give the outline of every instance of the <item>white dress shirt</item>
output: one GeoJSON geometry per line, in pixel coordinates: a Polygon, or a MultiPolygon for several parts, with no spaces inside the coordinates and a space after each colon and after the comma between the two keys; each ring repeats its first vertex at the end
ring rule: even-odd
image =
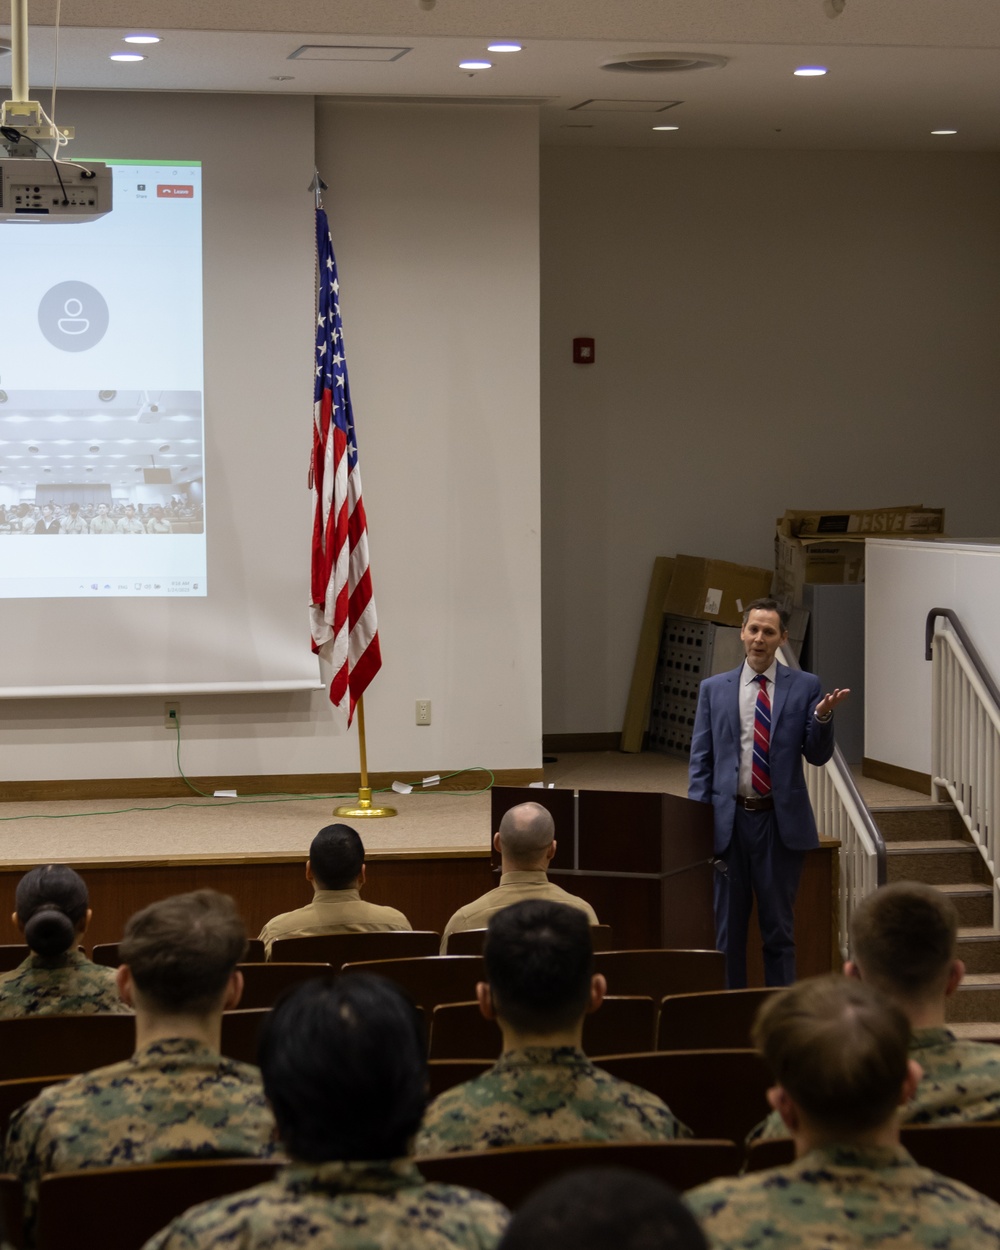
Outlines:
{"type": "MultiPolygon", "coordinates": [[[[740,758],[738,792],[743,799],[757,797],[752,785],[752,767],[755,709],[761,684],[757,680],[757,673],[745,660],[740,676],[739,708],[740,712],[740,758]]],[[[773,704],[777,665],[776,658],[765,672],[767,695],[773,704]]]]}

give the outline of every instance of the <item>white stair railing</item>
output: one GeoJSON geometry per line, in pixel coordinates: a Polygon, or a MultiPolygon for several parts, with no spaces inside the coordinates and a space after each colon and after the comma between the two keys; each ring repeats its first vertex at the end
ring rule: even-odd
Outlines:
{"type": "MultiPolygon", "coordinates": [[[[851,955],[849,940],[851,918],[857,905],[886,881],[886,856],[884,840],[855,783],[849,767],[836,746],[834,753],[826,765],[817,767],[807,763],[805,767],[806,781],[818,829],[822,836],[840,839],[838,945],[845,961],[851,955]]],[[[787,648],[782,648],[782,658],[790,667],[800,668],[794,656],[787,648]]]]}
{"type": "Polygon", "coordinates": [[[936,801],[952,801],[985,861],[993,881],[994,928],[1000,928],[1000,884],[997,880],[998,840],[996,805],[1000,798],[1000,691],[954,612],[937,607],[928,614],[925,655],[932,663],[932,794],[936,801]]]}

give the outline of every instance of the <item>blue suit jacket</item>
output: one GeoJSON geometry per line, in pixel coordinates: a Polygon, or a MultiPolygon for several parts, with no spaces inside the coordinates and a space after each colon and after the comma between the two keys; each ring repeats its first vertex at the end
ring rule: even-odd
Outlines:
{"type": "MultiPolygon", "coordinates": [[[[778,664],[773,695],[771,738],[769,758],[775,818],[780,839],[788,848],[806,850],[818,845],[817,831],[803,773],[802,756],[814,765],[823,765],[832,756],[834,745],[833,719],[824,724],[817,721],[813,712],[821,697],[821,684],[817,676],[778,664]]],[[[723,854],[732,838],[739,778],[740,746],[739,682],[743,667],[701,681],[689,763],[689,798],[714,804],[715,854],[723,854]]]]}

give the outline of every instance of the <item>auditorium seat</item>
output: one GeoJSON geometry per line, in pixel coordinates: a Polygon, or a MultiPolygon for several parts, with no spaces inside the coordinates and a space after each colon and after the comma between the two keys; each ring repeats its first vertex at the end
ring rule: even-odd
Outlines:
{"type": "Polygon", "coordinates": [[[428,1081],[429,1099],[433,1099],[446,1090],[470,1080],[488,1070],[492,1066],[494,1059],[465,1059],[439,1060],[431,1059],[428,1063],[428,1081]]]}
{"type": "Polygon", "coordinates": [[[272,944],[271,962],[304,962],[315,961],[328,962],[336,971],[348,962],[415,957],[437,956],[440,944],[440,934],[428,931],[377,931],[361,933],[346,933],[279,939],[272,944]]]}
{"type": "Polygon", "coordinates": [[[254,963],[237,965],[243,976],[244,986],[239,1006],[245,1008],[270,1008],[286,989],[301,982],[333,974],[333,968],[327,963],[254,963]]]}
{"type": "Polygon", "coordinates": [[[681,1140],[655,1143],[582,1143],[507,1147],[481,1152],[461,1152],[419,1159],[418,1166],[427,1180],[470,1187],[489,1194],[513,1210],[536,1188],[562,1174],[581,1168],[616,1166],[634,1169],[657,1177],[678,1190],[686,1190],[720,1176],[735,1175],[741,1160],[741,1151],[733,1142],[681,1140]]]}
{"type": "Polygon", "coordinates": [[[1000,1202],[1000,1168],[996,1165],[1000,1152],[1000,1121],[937,1126],[902,1126],[901,1143],[921,1165],[963,1182],[996,1202],[1000,1202]]]}
{"type": "MultiPolygon", "coordinates": [[[[608,996],[598,1011],[584,1017],[583,1048],[591,1056],[605,1053],[622,1054],[633,1050],[646,1052],[653,1043],[656,1007],[651,998],[642,996],[614,997],[608,996]]],[[[476,1002],[441,1004],[434,1009],[431,1026],[430,1057],[437,1059],[457,1059],[496,1058],[500,1055],[502,1041],[499,1026],[483,1017],[476,1002]]]]}
{"type": "Polygon", "coordinates": [[[753,1050],[693,1050],[624,1055],[603,1056],[596,1060],[599,1066],[621,1079],[637,1085],[659,1096],[697,1138],[721,1138],[742,1143],[749,1131],[770,1112],[766,1092],[774,1082],[763,1059],[753,1050]]]}
{"type": "Polygon", "coordinates": [[[607,981],[608,993],[614,995],[650,995],[658,1005],[665,996],[723,990],[725,983],[724,954],[710,950],[650,949],[599,952],[595,956],[595,972],[603,975],[607,981]]]}
{"type": "Polygon", "coordinates": [[[23,1231],[23,1207],[21,1178],[7,1174],[0,1174],[0,1229],[3,1233],[3,1244],[17,1250],[21,1250],[24,1244],[23,1231]]]}
{"type": "Polygon", "coordinates": [[[795,1160],[795,1148],[792,1138],[784,1138],[768,1139],[753,1143],[746,1152],[745,1170],[749,1172],[759,1171],[788,1164],[795,1160]]]}
{"type": "Polygon", "coordinates": [[[269,1014],[270,1008],[245,1008],[223,1012],[221,1034],[221,1053],[225,1056],[242,1062],[257,1065],[258,1039],[260,1027],[269,1014]]]}
{"type": "MultiPolygon", "coordinates": [[[[91,958],[93,962],[104,966],[118,967],[120,963],[118,942],[95,944],[92,949],[91,958]]],[[[242,962],[247,963],[255,963],[264,962],[264,943],[259,939],[248,939],[247,950],[242,962]]]]}
{"type": "Polygon", "coordinates": [[[26,944],[15,944],[13,945],[0,945],[0,974],[14,970],[29,956],[30,950],[26,944]]]}
{"type": "Polygon", "coordinates": [[[0,1144],[5,1140],[10,1117],[17,1108],[32,1099],[46,1087],[68,1078],[64,1075],[44,1076],[0,1081],[0,1144]]]}
{"type": "Polygon", "coordinates": [[[750,1032],[758,1010],[767,998],[780,990],[770,987],[674,995],[669,995],[662,1000],[659,1019],[657,1050],[745,1049],[751,1046],[750,1032]]]}
{"type": "MultiPolygon", "coordinates": [[[[487,930],[483,928],[456,932],[451,934],[448,941],[447,955],[478,955],[482,953],[483,944],[487,930]]],[[[610,925],[600,924],[590,927],[593,949],[597,951],[613,950],[613,933],[610,925]]]]}
{"type": "Polygon", "coordinates": [[[434,956],[432,957],[355,962],[346,964],[342,971],[347,974],[359,972],[375,974],[395,981],[409,996],[415,1004],[423,1008],[428,1017],[439,1004],[465,1002],[475,997],[477,983],[486,979],[483,958],[474,956],[434,956]]]}
{"type": "Polygon", "coordinates": [[[230,1159],[169,1162],[152,1165],[87,1169],[43,1176],[40,1184],[35,1250],[105,1250],[112,1244],[119,1250],[138,1250],[151,1236],[192,1205],[254,1186],[271,1178],[281,1164],[263,1160],[230,1159]]]}

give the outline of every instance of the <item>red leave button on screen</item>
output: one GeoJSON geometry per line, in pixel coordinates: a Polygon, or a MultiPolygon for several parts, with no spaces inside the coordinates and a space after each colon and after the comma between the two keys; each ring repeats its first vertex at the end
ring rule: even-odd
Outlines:
{"type": "Polygon", "coordinates": [[[187,198],[189,199],[194,197],[194,189],[193,185],[157,184],[157,198],[187,198]]]}

